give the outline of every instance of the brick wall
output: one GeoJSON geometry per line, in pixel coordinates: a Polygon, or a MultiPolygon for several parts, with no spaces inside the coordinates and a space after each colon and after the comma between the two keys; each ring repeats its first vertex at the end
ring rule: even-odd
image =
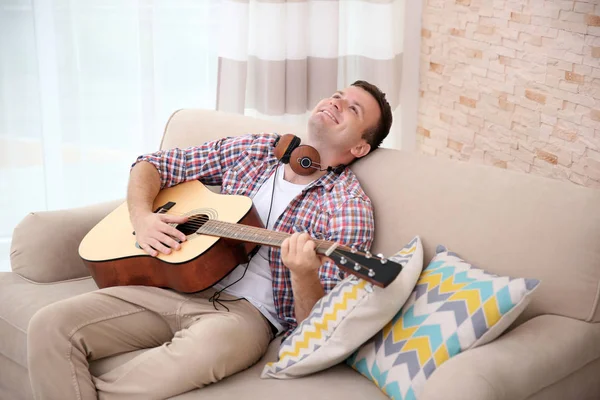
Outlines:
{"type": "Polygon", "coordinates": [[[561,0],[424,0],[421,54],[421,92],[417,146],[422,153],[465,160],[552,177],[582,185],[600,188],[600,0],[565,1],[561,0]]]}

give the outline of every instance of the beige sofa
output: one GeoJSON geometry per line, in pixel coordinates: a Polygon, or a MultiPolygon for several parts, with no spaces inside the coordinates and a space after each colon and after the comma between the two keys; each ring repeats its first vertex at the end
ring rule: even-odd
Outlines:
{"type": "MultiPolygon", "coordinates": [[[[392,150],[382,149],[352,166],[375,205],[377,231],[373,251],[391,254],[418,233],[424,241],[426,263],[430,260],[437,244],[444,244],[468,260],[492,273],[538,278],[542,282],[525,312],[507,333],[488,345],[461,354],[442,365],[431,377],[420,400],[445,399],[511,400],[528,399],[600,399],[600,285],[600,191],[539,177],[392,150]]],[[[79,241],[90,228],[119,203],[113,202],[80,209],[34,213],[27,216],[14,231],[11,258],[13,272],[0,273],[0,398],[14,400],[31,398],[27,372],[26,338],[29,319],[38,309],[53,302],[96,289],[77,253],[79,241]]],[[[265,361],[275,359],[278,343],[275,339],[264,359],[253,367],[221,382],[177,397],[181,399],[387,399],[375,385],[344,364],[306,378],[284,381],[259,379],[265,361]]],[[[290,128],[269,122],[210,111],[183,110],[174,114],[167,125],[161,148],[190,146],[220,136],[262,131],[293,132],[290,128]]],[[[92,366],[93,373],[100,373],[134,356],[130,353],[95,362],[92,366]]]]}

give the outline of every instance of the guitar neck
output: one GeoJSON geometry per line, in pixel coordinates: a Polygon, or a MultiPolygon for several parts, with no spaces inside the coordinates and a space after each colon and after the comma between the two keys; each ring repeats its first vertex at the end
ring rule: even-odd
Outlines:
{"type": "MultiPolygon", "coordinates": [[[[261,228],[240,224],[231,223],[215,220],[209,220],[197,230],[197,233],[212,236],[226,238],[263,245],[280,248],[284,240],[292,235],[286,233],[273,231],[261,228]]],[[[341,249],[350,250],[350,249],[332,242],[328,241],[312,239],[316,245],[316,253],[324,254],[332,247],[341,249]]]]}
{"type": "MultiPolygon", "coordinates": [[[[333,242],[313,239],[316,244],[316,252],[332,259],[339,268],[346,272],[357,276],[381,287],[385,287],[393,281],[402,269],[402,265],[385,259],[380,255],[374,257],[368,251],[364,253],[333,242]]],[[[203,224],[195,231],[199,234],[231,239],[238,241],[255,243],[275,247],[281,247],[286,238],[290,237],[290,234],[265,229],[247,225],[225,222],[211,219],[203,220],[203,224]]]]}

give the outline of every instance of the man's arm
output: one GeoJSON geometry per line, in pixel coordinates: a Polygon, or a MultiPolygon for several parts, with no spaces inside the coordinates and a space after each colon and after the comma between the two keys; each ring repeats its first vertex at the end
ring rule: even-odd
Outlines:
{"type": "Polygon", "coordinates": [[[186,222],[186,218],[173,215],[153,213],[153,202],[161,188],[161,179],[158,170],[149,162],[143,161],[136,164],[131,170],[127,194],[127,201],[130,218],[136,234],[136,239],[141,248],[154,257],[158,255],[158,251],[165,254],[170,254],[171,248],[177,250],[181,247],[173,238],[185,241],[187,236],[167,223],[176,223],[180,224],[186,222]]]}
{"type": "Polygon", "coordinates": [[[252,143],[253,137],[248,135],[232,138],[226,138],[206,143],[200,146],[186,149],[170,149],[140,156],[132,166],[128,188],[127,199],[131,222],[135,231],[138,244],[150,255],[157,256],[159,252],[170,255],[171,249],[179,249],[180,245],[174,238],[184,241],[186,236],[168,223],[175,223],[180,224],[186,222],[187,218],[166,214],[153,214],[153,203],[156,196],[162,188],[170,187],[186,181],[199,179],[206,184],[221,184],[223,172],[233,164],[244,149],[252,143]]]}
{"type": "MultiPolygon", "coordinates": [[[[317,255],[315,251],[315,244],[307,233],[300,234],[296,233],[283,242],[281,250],[282,261],[290,271],[294,301],[295,320],[299,323],[307,317],[317,301],[332,289],[341,280],[340,271],[333,261],[326,257],[317,255]]],[[[374,233],[374,224],[373,211],[370,202],[355,197],[346,202],[330,220],[328,227],[330,234],[327,240],[349,246],[355,246],[360,249],[369,248],[372,242],[374,233]]]]}
{"type": "Polygon", "coordinates": [[[156,168],[148,162],[144,161],[136,164],[132,169],[131,168],[127,193],[128,208],[131,218],[135,219],[152,211],[153,202],[161,187],[161,181],[160,176],[156,168]]]}
{"type": "Polygon", "coordinates": [[[294,300],[294,309],[296,321],[299,323],[307,317],[315,304],[325,293],[319,275],[319,267],[321,266],[323,257],[319,257],[315,251],[315,244],[307,233],[296,233],[284,241],[281,248],[281,254],[283,263],[290,271],[291,281],[294,300]]]}

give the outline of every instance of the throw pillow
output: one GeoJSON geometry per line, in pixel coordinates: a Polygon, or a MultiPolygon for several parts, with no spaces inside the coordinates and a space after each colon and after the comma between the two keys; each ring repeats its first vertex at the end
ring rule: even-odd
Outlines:
{"type": "Polygon", "coordinates": [[[268,363],[263,369],[262,377],[284,379],[299,377],[328,368],[343,361],[363,343],[375,334],[398,312],[412,291],[423,268],[423,253],[421,239],[417,236],[408,244],[390,259],[403,265],[403,269],[394,280],[385,288],[376,287],[364,280],[351,276],[344,279],[331,291],[317,302],[309,315],[281,344],[277,362],[268,363]]]}
{"type": "Polygon", "coordinates": [[[494,340],[515,320],[529,302],[531,293],[539,284],[539,280],[496,276],[474,267],[440,245],[437,254],[422,273],[412,294],[400,311],[384,328],[347,359],[347,364],[375,383],[383,392],[393,399],[411,400],[418,397],[426,381],[441,364],[459,353],[494,340]]]}

